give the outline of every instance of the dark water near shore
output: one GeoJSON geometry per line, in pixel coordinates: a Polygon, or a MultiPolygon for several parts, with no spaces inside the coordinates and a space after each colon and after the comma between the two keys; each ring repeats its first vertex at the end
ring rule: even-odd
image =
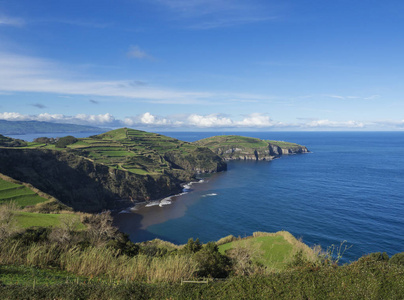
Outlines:
{"type": "MultiPolygon", "coordinates": [[[[238,134],[266,139],[282,140],[294,142],[307,146],[312,153],[308,154],[287,156],[270,162],[237,161],[228,163],[228,171],[205,178],[204,182],[193,184],[191,192],[179,197],[175,197],[171,205],[143,208],[134,213],[119,214],[116,218],[116,224],[136,242],[158,237],[176,243],[186,243],[189,237],[198,238],[204,242],[215,240],[230,234],[237,236],[251,235],[255,231],[275,232],[281,230],[286,230],[310,245],[318,244],[325,248],[333,244],[339,245],[344,240],[352,246],[344,255],[345,261],[354,260],[367,253],[385,250],[389,255],[404,251],[404,132],[253,132],[238,134]]],[[[213,135],[213,133],[185,133],[163,133],[183,140],[192,141],[213,135]]]]}

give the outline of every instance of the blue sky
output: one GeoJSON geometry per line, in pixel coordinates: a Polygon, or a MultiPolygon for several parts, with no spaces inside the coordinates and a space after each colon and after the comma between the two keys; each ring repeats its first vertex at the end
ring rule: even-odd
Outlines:
{"type": "Polygon", "coordinates": [[[350,130],[404,130],[404,1],[348,0],[321,1],[317,0],[116,0],[34,0],[0,0],[0,120],[36,120],[113,127],[127,127],[155,130],[350,130]]]}

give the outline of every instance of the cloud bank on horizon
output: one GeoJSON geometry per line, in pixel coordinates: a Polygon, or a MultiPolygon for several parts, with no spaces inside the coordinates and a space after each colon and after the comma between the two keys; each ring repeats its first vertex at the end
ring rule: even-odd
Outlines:
{"type": "Polygon", "coordinates": [[[101,1],[94,7],[77,0],[61,3],[39,0],[35,2],[16,0],[12,4],[0,1],[0,119],[12,121],[19,120],[31,120],[113,127],[127,126],[173,130],[233,129],[252,130],[404,130],[404,91],[400,85],[404,80],[404,38],[400,31],[404,21],[404,2],[394,0],[384,3],[363,1],[353,7],[349,1],[329,2],[323,4],[293,0],[278,1],[266,0],[163,0],[101,1]]]}

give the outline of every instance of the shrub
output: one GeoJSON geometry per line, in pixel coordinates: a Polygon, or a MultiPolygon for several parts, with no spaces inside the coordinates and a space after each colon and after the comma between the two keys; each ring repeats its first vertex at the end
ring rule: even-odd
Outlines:
{"type": "Polygon", "coordinates": [[[14,240],[19,241],[24,245],[29,245],[37,243],[44,242],[48,240],[48,237],[52,229],[51,228],[41,227],[32,227],[34,228],[29,228],[21,232],[16,234],[11,237],[14,240]]]}
{"type": "Polygon", "coordinates": [[[374,252],[376,253],[371,253],[365,256],[361,257],[358,261],[358,263],[363,263],[380,262],[385,262],[389,261],[389,257],[386,252],[380,253],[382,252],[374,252]]]}
{"type": "Polygon", "coordinates": [[[197,238],[194,242],[193,238],[190,238],[187,243],[181,251],[181,252],[186,253],[195,253],[202,249],[202,245],[199,240],[199,238],[197,238]]]}
{"type": "Polygon", "coordinates": [[[35,139],[34,138],[33,142],[43,144],[53,144],[55,143],[55,139],[53,138],[43,137],[39,137],[35,139]]]}
{"type": "Polygon", "coordinates": [[[203,248],[194,255],[194,257],[198,264],[198,268],[197,275],[201,277],[208,277],[208,276],[216,278],[223,278],[228,276],[230,269],[231,265],[231,261],[227,256],[223,255],[219,252],[218,247],[214,242],[208,242],[203,248]]]}
{"type": "Polygon", "coordinates": [[[389,261],[389,264],[392,264],[404,266],[404,252],[400,252],[402,253],[397,253],[392,256],[389,261]]]}
{"type": "Polygon", "coordinates": [[[60,138],[59,138],[55,144],[55,147],[60,148],[66,148],[67,145],[70,145],[75,143],[79,140],[78,139],[72,136],[68,136],[60,138]]]}

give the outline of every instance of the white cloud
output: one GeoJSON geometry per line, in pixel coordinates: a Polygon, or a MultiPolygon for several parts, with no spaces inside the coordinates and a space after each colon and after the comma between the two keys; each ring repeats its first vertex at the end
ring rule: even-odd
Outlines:
{"type": "Polygon", "coordinates": [[[178,21],[180,19],[185,20],[188,24],[187,28],[194,29],[212,29],[222,27],[236,26],[236,25],[260,22],[276,19],[275,14],[279,14],[280,5],[275,6],[259,1],[251,0],[247,2],[239,0],[156,0],[154,1],[169,8],[177,17],[171,19],[178,21]]]}
{"type": "Polygon", "coordinates": [[[316,128],[314,127],[323,128],[362,128],[366,125],[364,123],[350,120],[351,121],[331,121],[326,119],[324,120],[314,120],[309,122],[302,125],[303,127],[307,127],[316,128]]]}
{"type": "Polygon", "coordinates": [[[23,26],[25,23],[23,19],[19,18],[11,17],[3,15],[0,15],[0,26],[4,25],[5,26],[23,26]]]}
{"type": "Polygon", "coordinates": [[[190,115],[187,119],[187,123],[189,126],[215,128],[215,127],[236,128],[263,128],[268,127],[281,126],[282,123],[272,121],[269,116],[259,113],[254,113],[245,116],[242,120],[234,120],[228,117],[217,114],[210,114],[205,116],[201,115],[194,114],[190,115]]]}
{"type": "Polygon", "coordinates": [[[19,113],[13,112],[3,112],[5,113],[0,113],[0,119],[4,120],[13,121],[23,121],[28,120],[26,115],[23,115],[19,113]]]}
{"type": "Polygon", "coordinates": [[[128,52],[127,53],[128,57],[132,58],[141,59],[146,59],[153,60],[154,58],[143,50],[138,46],[131,46],[128,52]]]}
{"type": "Polygon", "coordinates": [[[109,113],[96,115],[78,114],[74,116],[68,116],[61,114],[55,114],[43,113],[36,115],[24,115],[19,113],[13,112],[5,112],[0,114],[0,119],[10,121],[38,121],[58,123],[67,123],[85,125],[96,125],[103,126],[101,125],[111,126],[115,125],[120,126],[121,122],[117,120],[109,113]]]}
{"type": "MultiPolygon", "coordinates": [[[[348,96],[332,94],[322,94],[324,95],[319,95],[321,96],[335,99],[344,100],[372,100],[376,99],[380,97],[380,95],[375,95],[365,96],[356,96],[348,95],[348,96]]],[[[309,96],[312,97],[314,96],[309,96]]]]}
{"type": "Polygon", "coordinates": [[[157,116],[155,116],[148,112],[145,113],[137,116],[132,117],[128,117],[124,119],[123,123],[128,126],[145,126],[166,127],[164,126],[174,127],[182,124],[182,122],[175,120],[171,120],[157,116]]]}
{"type": "Polygon", "coordinates": [[[335,121],[324,119],[321,120],[308,118],[301,118],[302,123],[288,123],[273,121],[268,115],[260,113],[255,113],[247,115],[241,118],[237,118],[220,114],[215,114],[201,115],[197,114],[185,115],[173,115],[166,117],[158,116],[148,112],[134,116],[127,117],[123,120],[118,119],[109,113],[101,114],[79,114],[72,116],[57,114],[42,113],[37,115],[26,115],[16,112],[2,112],[0,115],[0,120],[17,121],[27,121],[31,120],[48,122],[111,127],[118,127],[129,126],[135,128],[149,128],[172,129],[184,128],[207,129],[258,129],[269,128],[273,129],[316,130],[360,129],[375,130],[381,129],[400,130],[404,128],[404,120],[397,120],[371,121],[363,122],[350,120],[348,121],[335,121]]]}
{"type": "Polygon", "coordinates": [[[241,121],[235,123],[239,126],[246,127],[272,127],[276,125],[278,125],[272,121],[269,116],[264,115],[259,113],[255,113],[250,115],[249,115],[241,121]]]}
{"type": "Polygon", "coordinates": [[[198,127],[230,127],[233,125],[233,121],[230,119],[226,117],[221,116],[218,114],[212,114],[204,116],[195,114],[191,114],[187,119],[187,121],[188,125],[198,127]]]}
{"type": "Polygon", "coordinates": [[[82,80],[80,75],[70,71],[64,67],[52,61],[36,58],[0,52],[0,92],[38,92],[59,94],[65,97],[69,95],[85,95],[115,97],[122,97],[144,101],[152,101],[156,103],[164,103],[195,104],[213,96],[212,94],[204,92],[198,92],[180,91],[156,87],[151,87],[147,85],[139,85],[133,84],[133,80],[107,81],[86,81],[82,80]],[[60,74],[69,74],[68,78],[64,77],[60,74]],[[78,79],[70,79],[76,77],[78,79]]]}

